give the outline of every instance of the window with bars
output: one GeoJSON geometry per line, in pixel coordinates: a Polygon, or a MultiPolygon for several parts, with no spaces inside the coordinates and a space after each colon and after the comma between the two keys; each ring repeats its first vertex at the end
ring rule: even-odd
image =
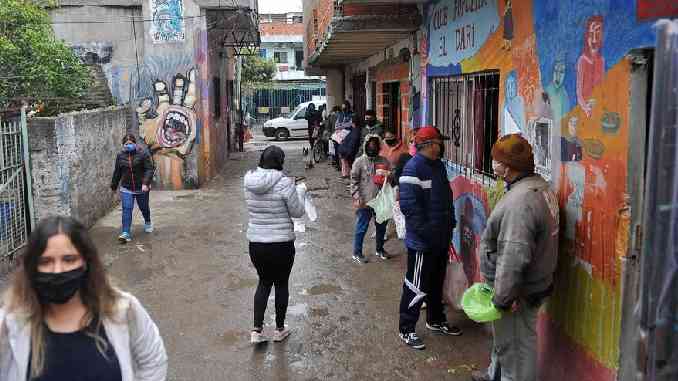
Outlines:
{"type": "Polygon", "coordinates": [[[472,176],[476,174],[493,176],[492,167],[491,149],[498,137],[499,77],[499,72],[493,71],[448,77],[436,78],[431,79],[433,123],[445,135],[451,137],[446,143],[446,159],[458,165],[464,174],[472,176]]]}

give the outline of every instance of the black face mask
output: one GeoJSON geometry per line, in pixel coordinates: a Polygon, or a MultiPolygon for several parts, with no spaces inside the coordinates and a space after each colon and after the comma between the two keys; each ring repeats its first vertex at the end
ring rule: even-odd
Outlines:
{"type": "Polygon", "coordinates": [[[397,139],[386,139],[385,142],[387,145],[392,147],[397,145],[398,142],[397,139]]]}
{"type": "Polygon", "coordinates": [[[375,157],[378,155],[379,151],[379,150],[373,147],[368,147],[370,146],[366,147],[365,152],[366,153],[368,157],[375,157]]]}
{"type": "Polygon", "coordinates": [[[370,120],[366,120],[366,124],[371,127],[375,125],[376,125],[376,120],[372,119],[370,120]]]}
{"type": "Polygon", "coordinates": [[[445,144],[443,143],[444,144],[440,144],[440,157],[441,159],[445,157],[445,144]]]}
{"type": "Polygon", "coordinates": [[[87,273],[84,266],[71,271],[59,273],[48,273],[38,272],[33,280],[33,284],[36,291],[41,302],[47,304],[63,304],[69,301],[82,286],[84,282],[87,273]]]}

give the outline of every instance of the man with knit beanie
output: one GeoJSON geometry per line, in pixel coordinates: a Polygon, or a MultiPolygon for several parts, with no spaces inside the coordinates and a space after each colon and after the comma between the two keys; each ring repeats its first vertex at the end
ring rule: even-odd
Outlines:
{"type": "Polygon", "coordinates": [[[407,162],[399,179],[400,189],[400,206],[406,221],[406,235],[405,244],[408,250],[407,271],[404,282],[401,300],[399,325],[400,337],[409,347],[416,349],[424,349],[425,345],[416,333],[415,329],[423,301],[427,303],[426,328],[438,334],[453,335],[461,335],[461,329],[449,326],[442,306],[442,292],[448,257],[448,252],[453,230],[456,226],[452,194],[447,177],[446,169],[441,159],[444,153],[443,138],[435,127],[421,127],[414,138],[418,153],[407,162]]]}
{"type": "Polygon", "coordinates": [[[507,183],[507,191],[490,215],[481,241],[480,254],[482,276],[495,290],[493,302],[496,307],[503,311],[502,318],[492,323],[494,336],[490,367],[486,373],[476,372],[471,376],[474,381],[536,381],[536,347],[537,343],[536,326],[538,311],[545,298],[551,294],[553,287],[553,277],[557,261],[559,222],[559,212],[557,199],[549,184],[540,176],[534,173],[534,161],[532,147],[520,134],[510,134],[499,139],[492,148],[493,168],[495,174],[507,183]]]}

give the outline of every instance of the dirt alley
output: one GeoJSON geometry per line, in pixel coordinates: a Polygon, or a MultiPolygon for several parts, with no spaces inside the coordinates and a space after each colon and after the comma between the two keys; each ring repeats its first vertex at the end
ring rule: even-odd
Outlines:
{"type": "MultiPolygon", "coordinates": [[[[299,234],[296,242],[297,252],[290,283],[290,304],[287,323],[295,330],[286,342],[253,346],[248,342],[252,320],[252,303],[257,277],[248,255],[245,233],[247,217],[242,188],[243,173],[257,165],[259,153],[269,142],[262,141],[249,145],[248,152],[229,161],[224,172],[200,191],[154,191],[150,196],[156,232],[150,235],[143,234],[141,215],[135,210],[133,243],[121,246],[116,242],[120,221],[119,208],[100,221],[91,231],[103,254],[110,273],[121,287],[134,293],[148,309],[159,326],[169,354],[169,380],[205,381],[210,380],[469,380],[471,368],[486,367],[489,339],[483,328],[465,319],[461,313],[448,313],[449,320],[465,329],[462,337],[447,337],[430,334],[424,327],[424,313],[417,331],[428,346],[423,352],[404,347],[397,335],[398,307],[406,257],[403,242],[391,238],[385,248],[395,257],[386,262],[374,260],[374,239],[366,238],[365,252],[371,262],[365,266],[351,262],[354,216],[344,182],[338,179],[338,173],[323,163],[306,172],[299,142],[279,144],[287,151],[286,169],[291,175],[305,175],[319,212],[319,221],[308,224],[306,232],[299,234]]],[[[273,292],[267,311],[266,332],[273,330],[273,292]]]]}

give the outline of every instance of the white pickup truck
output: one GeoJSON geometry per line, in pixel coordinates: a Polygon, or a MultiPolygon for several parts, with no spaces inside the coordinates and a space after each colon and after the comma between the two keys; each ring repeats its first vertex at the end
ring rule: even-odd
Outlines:
{"type": "Polygon", "coordinates": [[[263,128],[263,132],[266,137],[273,137],[277,140],[286,140],[290,138],[308,138],[308,124],[305,118],[306,110],[309,104],[314,103],[317,111],[321,105],[327,104],[323,99],[318,101],[310,101],[299,104],[295,110],[287,117],[279,117],[265,122],[263,128]]]}

